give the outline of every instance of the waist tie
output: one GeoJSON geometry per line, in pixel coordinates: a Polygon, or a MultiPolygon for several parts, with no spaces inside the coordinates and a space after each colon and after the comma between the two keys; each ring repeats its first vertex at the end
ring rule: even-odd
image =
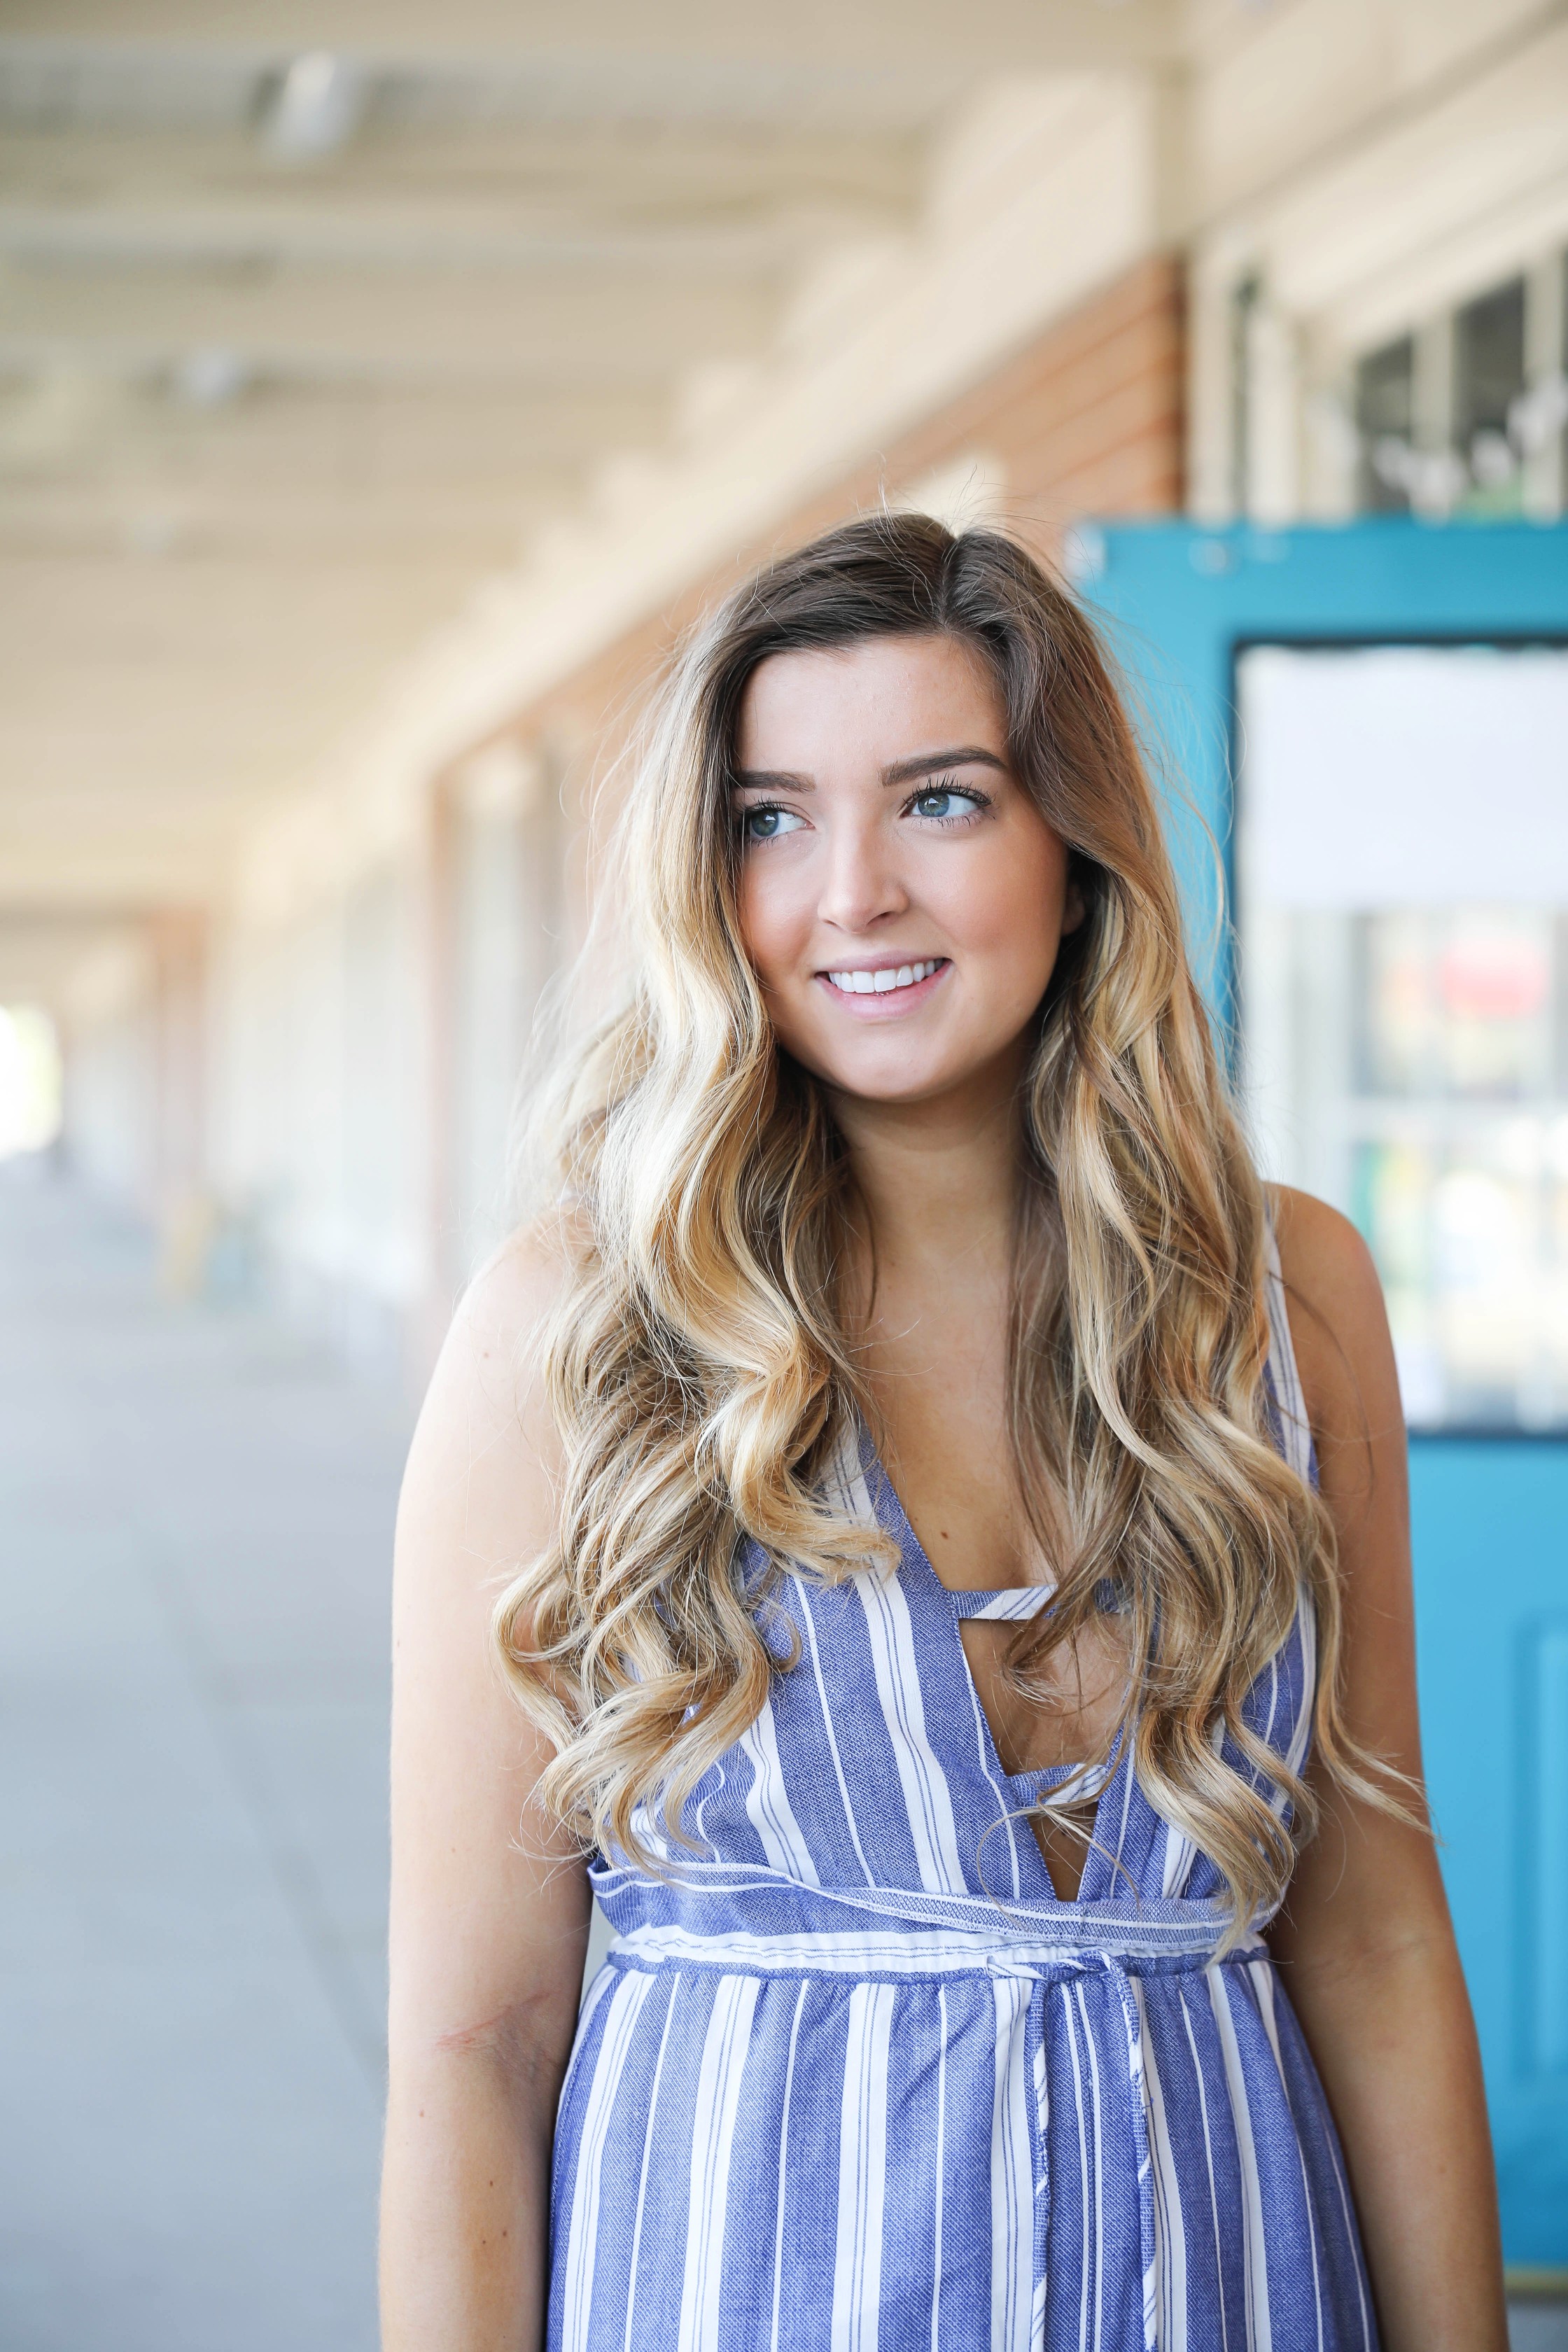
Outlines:
{"type": "MultiPolygon", "coordinates": [[[[1036,2352],[1044,2352],[1051,2190],[1047,2145],[1048,2106],[1045,2049],[1045,1998],[1047,1989],[1093,1974],[1100,1975],[1116,1995],[1126,2036],[1126,2068],[1121,2079],[1136,2172],[1143,2352],[1158,2352],[1158,2243],[1143,2051],[1143,2011],[1125,1960],[1112,1951],[1098,1949],[1038,1964],[1005,1953],[993,1956],[986,1965],[993,1977],[1021,1979],[1034,1985],[1026,2024],[1026,2059],[1033,2074],[1040,2189],[1037,2196],[1030,2341],[1036,2352]]],[[[1177,1963],[1179,1973],[1214,1964],[1212,1954],[1207,1961],[1195,1955],[1177,1963]]]]}
{"type": "MultiPolygon", "coordinates": [[[[1115,1995],[1127,2042],[1122,2089],[1136,2165],[1144,2352],[1157,2352],[1158,2248],[1143,2046],[1143,2010],[1135,1978],[1200,1971],[1217,1961],[1230,1918],[1218,1906],[1200,1903],[1021,1904],[894,1889],[821,1890],[757,1866],[681,1863],[656,1880],[626,1865],[597,1862],[590,1875],[616,1934],[610,1961],[647,1969],[710,1967],[728,1973],[916,1979],[975,1975],[1029,1984],[1025,2056],[1035,2092],[1038,2174],[1045,2192],[1036,2199],[1031,2339],[1044,2346],[1047,2236],[1050,2204],[1045,2040],[1047,1991],[1075,1980],[1100,1978],[1115,1995]]],[[[1265,1948],[1256,1933],[1228,1949],[1226,1960],[1255,1960],[1265,1948]]]]}

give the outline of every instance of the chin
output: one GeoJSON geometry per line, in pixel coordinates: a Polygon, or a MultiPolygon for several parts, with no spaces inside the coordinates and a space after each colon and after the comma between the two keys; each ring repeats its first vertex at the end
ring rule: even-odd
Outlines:
{"type": "Polygon", "coordinates": [[[905,1061],[897,1065],[879,1060],[876,1064],[833,1066],[825,1062],[816,1065],[816,1072],[825,1084],[837,1092],[866,1101],[889,1104],[916,1104],[941,1095],[960,1080],[962,1075],[905,1061]]]}

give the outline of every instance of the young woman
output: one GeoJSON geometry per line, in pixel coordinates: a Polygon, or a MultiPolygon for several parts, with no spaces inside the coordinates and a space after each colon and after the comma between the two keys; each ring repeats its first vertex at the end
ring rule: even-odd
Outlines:
{"type": "Polygon", "coordinates": [[[1259,1188],[1184,961],[1173,881],[1134,739],[1084,614],[1005,539],[884,516],[836,531],[743,588],[685,649],[628,804],[632,985],[563,1086],[553,1208],[493,1261],[460,1309],[415,1442],[398,1535],[391,2069],[383,2261],[388,2352],[1067,2352],[1504,2351],[1489,2140],[1473,2032],[1420,1798],[1402,1425],[1378,1284],[1355,1234],[1319,1202],[1259,1188]],[[618,1937],[577,2014],[592,1885],[618,1937]]]}

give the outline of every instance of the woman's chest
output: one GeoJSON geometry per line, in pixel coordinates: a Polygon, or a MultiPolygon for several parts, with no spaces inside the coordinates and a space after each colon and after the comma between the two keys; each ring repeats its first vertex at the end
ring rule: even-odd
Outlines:
{"type": "Polygon", "coordinates": [[[950,1307],[939,1317],[891,1306],[867,1354],[868,1381],[876,1412],[878,1450],[914,1531],[942,1583],[954,1590],[976,1591],[1039,1582],[1047,1573],[1041,1547],[1030,1529],[1010,1439],[1005,1335],[983,1300],[970,1323],[950,1307]]]}
{"type": "Polygon", "coordinates": [[[1000,1379],[984,1375],[965,1391],[923,1378],[881,1382],[876,1400],[883,1416],[883,1460],[912,1531],[941,1583],[960,1598],[955,1631],[967,1673],[1005,1771],[1013,1775],[1097,1759],[1107,1749],[1122,1709],[1126,1664],[1119,1622],[1095,1619],[1074,1638],[1056,1644],[1031,1644],[1018,1624],[963,1616],[963,1596],[1051,1584],[1056,1571],[1025,1501],[1019,1470],[1008,1438],[1000,1379]]]}

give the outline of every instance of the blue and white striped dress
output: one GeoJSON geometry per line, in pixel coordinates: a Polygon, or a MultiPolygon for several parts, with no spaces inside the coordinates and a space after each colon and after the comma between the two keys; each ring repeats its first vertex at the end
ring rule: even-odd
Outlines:
{"type": "MultiPolygon", "coordinates": [[[[959,1620],[1026,1615],[1047,1592],[955,1593],[940,1583],[868,1446],[843,1475],[845,1507],[875,1516],[900,1549],[897,1576],[867,1571],[829,1591],[792,1577],[781,1594],[802,1649],[751,1730],[698,1787],[687,1813],[701,1850],[661,1883],[611,1858],[594,1864],[594,1885],[618,1937],[585,2001],[556,2125],[548,2341],[552,2352],[1372,2352],[1376,2335],[1343,2164],[1321,2085],[1292,2011],[1258,1939],[1217,1962],[1219,1874],[1151,1805],[1122,1759],[1105,1775],[1079,1900],[1058,1903],[1023,1809],[1052,1775],[1005,1773],[967,1667],[959,1620]]],[[[1313,1617],[1304,1598],[1289,1640],[1249,1695],[1248,1722],[1299,1769],[1308,1751],[1315,1662],[1313,1617]]],[[[1314,1468],[1276,1265],[1269,1282],[1280,1444],[1305,1474],[1314,1468]]]]}

